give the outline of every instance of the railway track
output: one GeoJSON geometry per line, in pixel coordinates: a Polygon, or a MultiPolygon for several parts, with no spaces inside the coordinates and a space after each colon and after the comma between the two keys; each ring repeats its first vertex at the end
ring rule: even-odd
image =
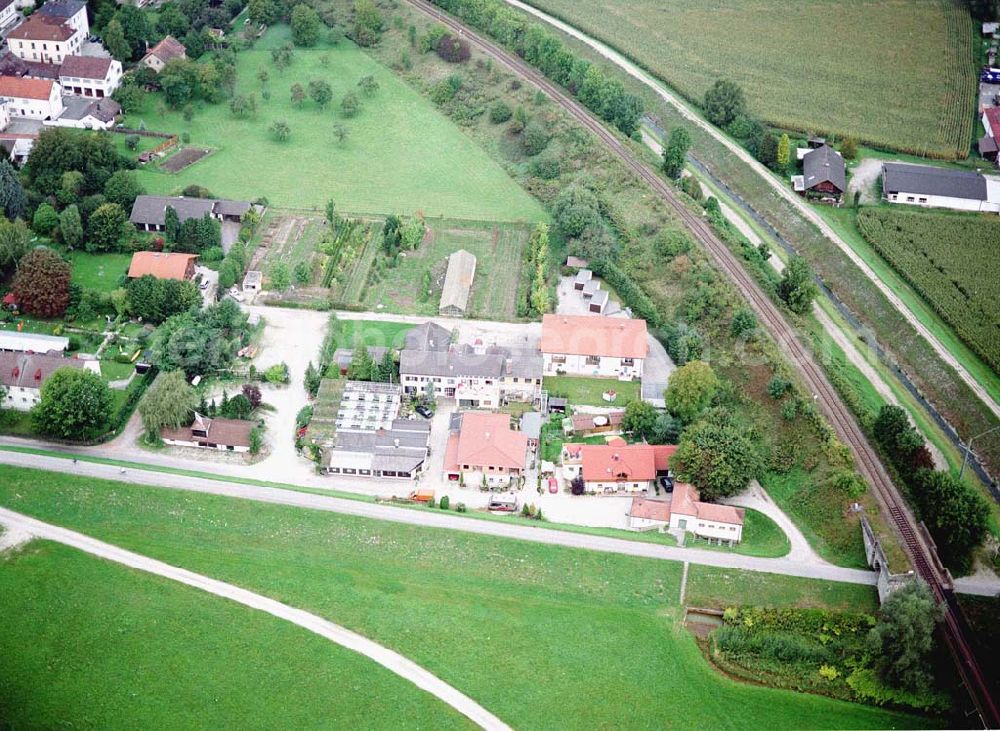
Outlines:
{"type": "Polygon", "coordinates": [[[670,206],[693,235],[731,280],[753,308],[784,354],[792,361],[837,435],[849,448],[855,457],[859,471],[872,488],[877,500],[899,536],[916,572],[931,588],[937,600],[945,609],[943,636],[984,728],[1000,728],[1000,714],[967,638],[968,629],[954,596],[950,576],[937,558],[936,549],[917,523],[862,430],[793,327],[701,217],[689,210],[667,181],[648,165],[640,160],[596,117],[568,94],[523,60],[475,32],[426,0],[406,0],[412,5],[466,39],[480,51],[538,87],[589,130],[637,176],[649,185],[670,206]]]}

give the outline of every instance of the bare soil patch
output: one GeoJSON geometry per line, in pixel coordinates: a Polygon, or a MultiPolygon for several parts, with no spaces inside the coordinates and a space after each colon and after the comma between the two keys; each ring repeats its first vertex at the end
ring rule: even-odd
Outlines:
{"type": "Polygon", "coordinates": [[[193,147],[185,147],[162,163],[160,168],[170,173],[176,173],[197,162],[208,155],[213,151],[209,148],[193,147]]]}

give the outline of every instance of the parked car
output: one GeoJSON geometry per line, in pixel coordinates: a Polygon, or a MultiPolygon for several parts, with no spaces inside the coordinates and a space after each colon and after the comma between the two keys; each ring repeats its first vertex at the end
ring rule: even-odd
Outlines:
{"type": "Polygon", "coordinates": [[[512,513],[517,511],[518,507],[518,502],[515,495],[507,493],[497,494],[492,496],[488,505],[488,510],[492,512],[503,512],[512,513]]]}
{"type": "Polygon", "coordinates": [[[660,476],[658,480],[659,487],[665,492],[672,493],[674,488],[674,482],[672,477],[668,476],[660,476]]]}
{"type": "Polygon", "coordinates": [[[433,501],[436,493],[432,490],[425,490],[418,490],[410,493],[409,497],[410,501],[427,503],[433,501]]]}
{"type": "Polygon", "coordinates": [[[558,480],[554,477],[549,477],[548,480],[548,487],[549,493],[554,494],[558,493],[558,480]]]}
{"type": "Polygon", "coordinates": [[[415,409],[416,413],[425,418],[426,419],[431,419],[434,414],[432,410],[427,406],[423,404],[419,404],[415,409]]]}

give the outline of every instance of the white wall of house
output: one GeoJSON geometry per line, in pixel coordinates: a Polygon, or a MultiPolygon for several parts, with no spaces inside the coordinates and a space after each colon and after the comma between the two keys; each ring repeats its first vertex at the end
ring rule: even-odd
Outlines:
{"type": "Polygon", "coordinates": [[[500,405],[501,378],[493,378],[450,376],[427,376],[401,373],[400,378],[406,392],[410,394],[424,393],[428,382],[433,383],[436,397],[459,399],[465,405],[482,408],[492,408],[500,405]]]}
{"type": "Polygon", "coordinates": [[[53,64],[61,64],[66,56],[79,54],[85,34],[76,31],[67,41],[8,39],[8,46],[14,55],[26,61],[34,61],[53,64]]]}
{"type": "Polygon", "coordinates": [[[707,538],[718,539],[740,542],[742,535],[742,526],[716,521],[710,521],[702,519],[697,516],[671,512],[670,528],[688,531],[698,536],[707,538]]]}
{"type": "Polygon", "coordinates": [[[585,490],[600,493],[635,494],[639,494],[644,490],[648,491],[653,489],[653,481],[632,480],[624,482],[612,481],[587,481],[585,484],[585,490]]]}
{"type": "Polygon", "coordinates": [[[657,529],[663,531],[669,526],[669,522],[655,519],[635,517],[629,515],[629,528],[636,530],[646,530],[657,529]]]}
{"type": "Polygon", "coordinates": [[[141,64],[145,65],[157,73],[159,73],[164,68],[165,64],[157,55],[148,55],[141,60],[141,64]]]}
{"type": "Polygon", "coordinates": [[[3,401],[3,407],[20,411],[28,411],[40,401],[40,389],[16,386],[6,387],[6,395],[3,401]]]}
{"type": "Polygon", "coordinates": [[[921,207],[936,208],[945,208],[964,211],[1000,212],[1000,201],[984,201],[961,198],[900,192],[899,194],[891,193],[884,197],[890,202],[921,207]]]}
{"type": "Polygon", "coordinates": [[[111,96],[120,84],[123,72],[121,63],[114,59],[110,65],[106,77],[102,79],[86,78],[82,77],[60,76],[59,81],[65,94],[73,94],[88,97],[101,98],[111,96]]]}
{"type": "Polygon", "coordinates": [[[0,27],[4,27],[12,23],[17,15],[18,4],[16,2],[10,4],[0,12],[0,27]]]}
{"type": "Polygon", "coordinates": [[[226,452],[244,453],[249,451],[249,447],[245,446],[235,446],[231,448],[224,445],[217,445],[213,447],[200,444],[193,441],[181,440],[164,438],[163,441],[165,444],[173,446],[190,447],[226,452]]]}
{"type": "Polygon", "coordinates": [[[541,379],[504,377],[501,381],[500,387],[504,397],[508,400],[531,402],[538,396],[541,388],[541,379]]]}
{"type": "Polygon", "coordinates": [[[10,114],[7,101],[0,104],[0,130],[4,130],[9,125],[10,121],[10,114]]]}
{"type": "Polygon", "coordinates": [[[543,353],[543,369],[545,374],[552,375],[563,373],[570,375],[574,375],[628,379],[636,379],[642,376],[643,358],[627,359],[604,356],[591,356],[548,353],[543,353]]]}
{"type": "Polygon", "coordinates": [[[80,119],[68,119],[63,117],[43,122],[47,126],[67,127],[71,128],[95,130],[101,129],[106,130],[111,129],[115,123],[114,119],[105,122],[89,115],[80,119]]]}
{"type": "Polygon", "coordinates": [[[83,8],[73,16],[67,20],[70,26],[74,28],[78,33],[85,37],[89,34],[89,25],[86,8],[83,8]]]}
{"type": "Polygon", "coordinates": [[[11,118],[25,118],[43,121],[57,118],[63,111],[61,91],[58,84],[53,83],[49,99],[40,99],[13,97],[9,98],[7,104],[11,118]]]}

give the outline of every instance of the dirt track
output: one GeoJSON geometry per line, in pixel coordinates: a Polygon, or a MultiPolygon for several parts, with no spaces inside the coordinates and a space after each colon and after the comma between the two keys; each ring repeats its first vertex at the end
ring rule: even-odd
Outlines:
{"type": "Polygon", "coordinates": [[[945,635],[961,675],[973,692],[982,715],[993,725],[1000,723],[1000,716],[962,629],[962,619],[953,600],[950,578],[941,568],[934,548],[917,530],[915,520],[856,421],[791,325],[729,250],[700,217],[691,212],[667,182],[656,172],[640,160],[611,132],[586,109],[540,73],[516,56],[500,48],[424,0],[407,1],[467,39],[482,52],[503,64],[538,87],[592,133],[636,175],[645,182],[668,203],[698,242],[702,244],[747,300],[786,356],[796,368],[838,436],[850,449],[856,460],[858,469],[872,487],[888,518],[896,529],[916,570],[930,585],[939,599],[948,606],[945,635]]]}

